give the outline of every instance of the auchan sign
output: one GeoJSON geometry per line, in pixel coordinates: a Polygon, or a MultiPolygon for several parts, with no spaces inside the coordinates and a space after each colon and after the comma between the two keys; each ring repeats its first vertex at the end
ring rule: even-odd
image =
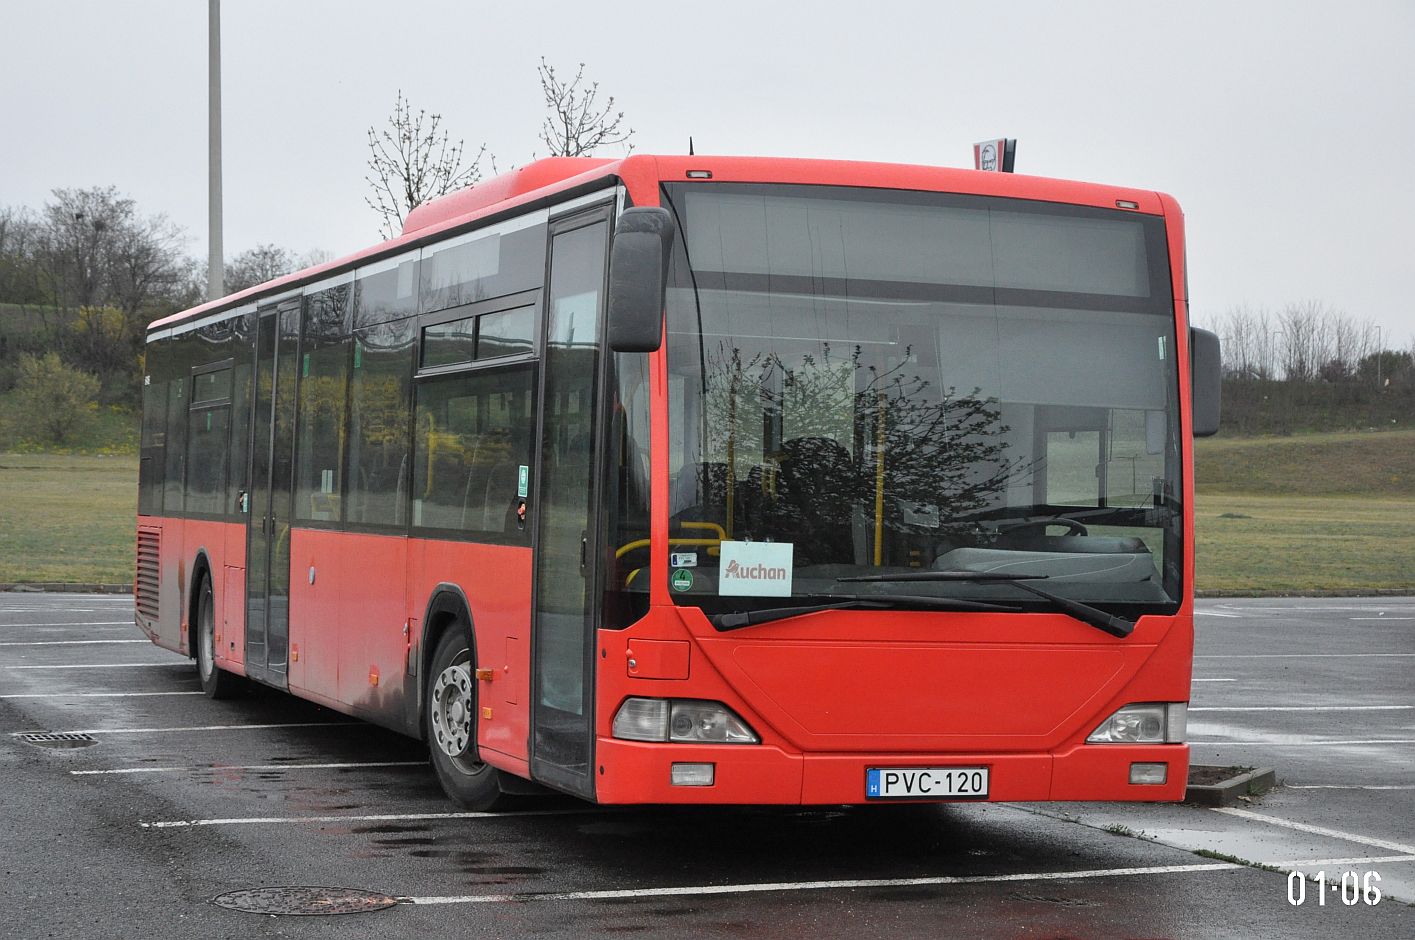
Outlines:
{"type": "Polygon", "coordinates": [[[724,541],[720,547],[719,594],[731,596],[791,596],[792,566],[794,547],[791,543],[724,541]]]}

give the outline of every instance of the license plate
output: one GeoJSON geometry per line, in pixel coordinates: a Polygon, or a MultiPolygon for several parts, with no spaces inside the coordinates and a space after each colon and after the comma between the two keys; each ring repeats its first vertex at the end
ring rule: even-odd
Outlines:
{"type": "Polygon", "coordinates": [[[871,799],[983,799],[987,797],[989,785],[989,769],[985,767],[908,767],[868,768],[866,772],[866,798],[871,799]]]}

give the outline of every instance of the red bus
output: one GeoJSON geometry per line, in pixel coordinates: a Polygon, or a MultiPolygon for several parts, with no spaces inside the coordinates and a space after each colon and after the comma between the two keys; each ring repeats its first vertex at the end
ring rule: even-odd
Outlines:
{"type": "Polygon", "coordinates": [[[1193,592],[1192,436],[1217,430],[1218,341],[1187,326],[1182,217],[1175,200],[1155,192],[958,169],[814,160],[634,155],[621,160],[549,158],[418,208],[389,242],[154,323],[147,336],[135,595],[137,622],[155,644],[193,657],[205,692],[221,698],[243,677],[425,740],[446,793],[468,807],[488,807],[526,780],[601,803],[851,804],[880,800],[1178,800],[1186,787],[1193,592]]]}

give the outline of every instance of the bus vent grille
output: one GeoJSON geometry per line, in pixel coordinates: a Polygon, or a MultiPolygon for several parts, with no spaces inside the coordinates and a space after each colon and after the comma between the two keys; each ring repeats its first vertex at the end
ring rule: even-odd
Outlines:
{"type": "Polygon", "coordinates": [[[161,530],[152,528],[139,528],[137,535],[137,551],[136,574],[134,587],[136,608],[140,615],[149,620],[155,620],[158,614],[159,578],[159,553],[161,530]]]}

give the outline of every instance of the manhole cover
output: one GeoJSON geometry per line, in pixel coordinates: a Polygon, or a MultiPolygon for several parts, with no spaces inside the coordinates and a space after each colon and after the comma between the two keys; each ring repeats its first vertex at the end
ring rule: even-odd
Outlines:
{"type": "Polygon", "coordinates": [[[385,909],[398,903],[396,898],[374,892],[349,888],[300,886],[276,886],[234,891],[218,896],[211,902],[224,908],[251,913],[273,915],[331,915],[361,913],[385,909]]]}
{"type": "Polygon", "coordinates": [[[81,748],[91,746],[99,742],[91,735],[83,733],[62,732],[58,733],[44,732],[33,732],[17,735],[22,741],[38,746],[52,748],[81,748]]]}

